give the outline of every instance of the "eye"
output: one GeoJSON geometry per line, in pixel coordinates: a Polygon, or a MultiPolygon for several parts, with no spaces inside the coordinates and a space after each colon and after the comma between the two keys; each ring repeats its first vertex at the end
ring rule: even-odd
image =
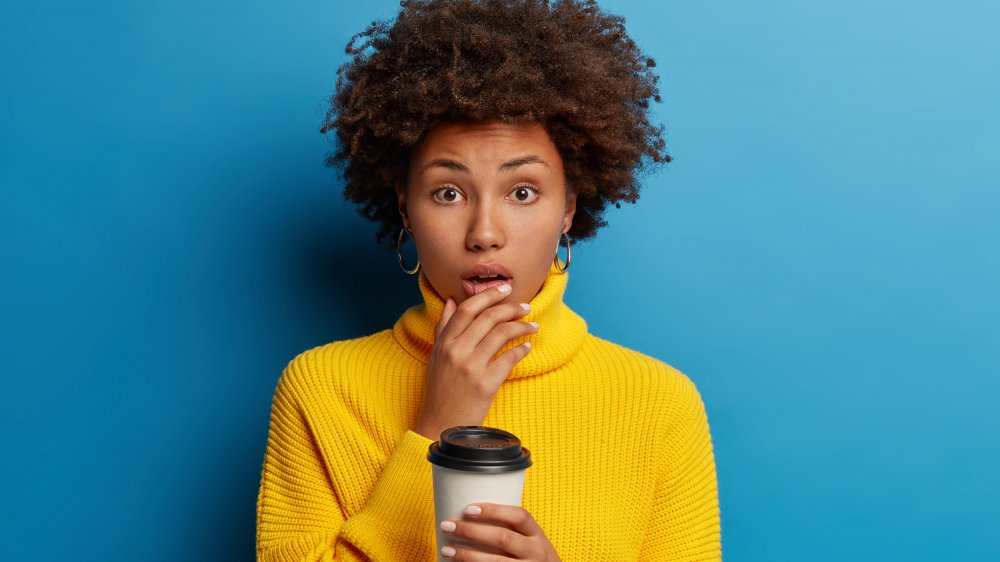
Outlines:
{"type": "Polygon", "coordinates": [[[460,191],[453,187],[442,187],[433,192],[433,197],[436,201],[447,204],[457,202],[463,199],[464,197],[460,191]]]}
{"type": "Polygon", "coordinates": [[[539,196],[538,190],[534,187],[529,185],[522,185],[517,187],[509,194],[515,202],[523,204],[529,204],[534,202],[539,196]]]}

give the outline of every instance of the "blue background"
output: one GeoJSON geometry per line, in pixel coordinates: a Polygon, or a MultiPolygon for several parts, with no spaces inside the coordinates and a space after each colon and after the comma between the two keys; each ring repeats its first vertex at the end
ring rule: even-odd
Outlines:
{"type": "MultiPolygon", "coordinates": [[[[587,319],[593,333],[663,359],[692,377],[706,402],[716,453],[726,560],[929,560],[1000,559],[996,538],[1000,428],[1000,297],[999,96],[1000,10],[995,2],[861,1],[661,2],[610,0],[601,5],[626,17],[630,33],[658,62],[664,104],[656,106],[674,162],[646,180],[640,204],[609,213],[610,226],[592,243],[576,246],[566,301],[587,319]]],[[[340,199],[336,174],[321,163],[331,144],[317,132],[347,39],[374,18],[393,16],[397,2],[41,1],[2,2],[0,10],[0,185],[0,229],[3,403],[0,415],[0,560],[253,560],[255,506],[274,386],[286,363],[305,348],[386,328],[419,296],[414,283],[373,240],[374,229],[340,199]]]]}

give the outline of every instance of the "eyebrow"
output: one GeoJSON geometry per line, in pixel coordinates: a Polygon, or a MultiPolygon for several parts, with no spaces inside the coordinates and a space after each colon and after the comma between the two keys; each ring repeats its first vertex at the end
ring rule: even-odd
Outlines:
{"type": "MultiPolygon", "coordinates": [[[[501,173],[510,171],[524,165],[533,164],[540,164],[549,167],[545,161],[536,155],[525,155],[503,163],[498,167],[498,171],[501,173]]],[[[441,167],[452,170],[466,173],[470,172],[469,168],[460,162],[445,158],[441,158],[432,160],[423,166],[421,170],[425,170],[435,167],[441,167]]]]}

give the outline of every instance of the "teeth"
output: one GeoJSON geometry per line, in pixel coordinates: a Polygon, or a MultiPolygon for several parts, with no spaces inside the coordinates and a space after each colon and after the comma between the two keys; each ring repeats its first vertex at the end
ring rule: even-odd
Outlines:
{"type": "Polygon", "coordinates": [[[504,278],[499,274],[481,274],[483,275],[478,275],[470,278],[470,282],[471,281],[478,283],[482,283],[486,282],[500,278],[504,278]]]}

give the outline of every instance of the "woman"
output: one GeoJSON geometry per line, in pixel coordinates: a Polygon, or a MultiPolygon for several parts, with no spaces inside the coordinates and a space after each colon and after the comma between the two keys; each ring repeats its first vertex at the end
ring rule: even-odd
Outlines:
{"type": "Polygon", "coordinates": [[[394,327],[367,337],[327,344],[300,354],[287,367],[277,385],[258,501],[257,544],[259,560],[432,560],[437,556],[460,561],[719,560],[721,550],[715,467],[708,425],[700,395],[687,377],[665,363],[590,335],[585,322],[562,302],[571,262],[570,243],[594,236],[606,205],[637,199],[636,173],[646,164],[668,162],[660,129],[648,122],[649,99],[659,100],[652,63],[625,33],[622,19],[603,13],[592,1],[406,1],[393,24],[377,22],[352,39],[323,131],[335,130],[339,143],[327,162],[344,170],[345,195],[380,225],[379,239],[395,241],[403,269],[416,275],[425,303],[405,311],[394,327]],[[470,506],[462,520],[443,522],[443,533],[469,542],[436,549],[428,446],[449,426],[485,425],[513,432],[531,449],[534,464],[527,473],[522,507],[482,503],[470,506]],[[401,248],[412,237],[420,264],[405,263],[401,248]],[[565,263],[558,256],[560,241],[568,247],[565,263]],[[506,557],[486,553],[497,547],[506,557]]]}

